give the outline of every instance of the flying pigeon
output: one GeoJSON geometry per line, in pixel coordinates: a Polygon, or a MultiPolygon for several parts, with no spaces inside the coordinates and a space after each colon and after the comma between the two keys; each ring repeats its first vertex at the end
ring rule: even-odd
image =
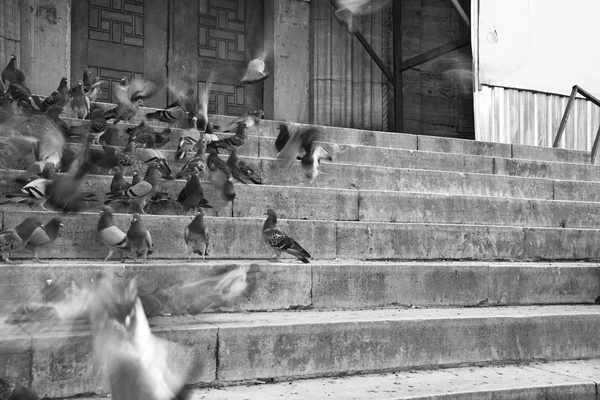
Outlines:
{"type": "Polygon", "coordinates": [[[265,61],[267,56],[267,52],[262,52],[260,56],[256,58],[251,60],[248,64],[246,69],[243,75],[240,80],[243,85],[248,84],[252,84],[260,82],[266,79],[270,75],[267,73],[265,73],[265,61]]]}

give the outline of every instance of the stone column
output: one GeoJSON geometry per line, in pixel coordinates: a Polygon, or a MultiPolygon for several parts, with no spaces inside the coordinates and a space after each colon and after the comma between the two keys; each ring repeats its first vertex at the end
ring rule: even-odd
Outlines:
{"type": "Polygon", "coordinates": [[[20,60],[20,45],[21,41],[20,22],[20,11],[19,0],[4,0],[0,2],[0,71],[4,68],[13,54],[20,60]]]}
{"type": "Polygon", "coordinates": [[[26,83],[33,93],[46,96],[56,89],[62,76],[70,77],[71,49],[71,0],[17,0],[20,5],[20,57],[17,64],[24,72],[27,78],[26,83]]]}
{"type": "Polygon", "coordinates": [[[266,117],[270,119],[309,123],[310,51],[310,1],[302,0],[265,0],[265,46],[267,51],[271,56],[267,63],[267,69],[271,72],[271,77],[265,81],[264,92],[264,104],[266,117]]]}

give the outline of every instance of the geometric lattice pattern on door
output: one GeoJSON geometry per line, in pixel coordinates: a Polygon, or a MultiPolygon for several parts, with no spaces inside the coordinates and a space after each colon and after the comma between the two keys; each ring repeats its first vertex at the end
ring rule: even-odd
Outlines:
{"type": "Polygon", "coordinates": [[[89,0],[89,22],[88,37],[91,39],[120,44],[143,47],[144,43],[144,9],[143,0],[89,0]]]}
{"type": "Polygon", "coordinates": [[[199,21],[198,25],[199,47],[198,52],[199,56],[224,60],[241,62],[245,62],[246,31],[245,18],[246,0],[199,0],[199,21]]]}
{"type": "MultiPolygon", "coordinates": [[[[208,114],[228,115],[239,116],[244,114],[245,104],[245,91],[243,86],[239,86],[223,84],[212,83],[210,87],[208,110],[208,114]]],[[[198,82],[198,93],[202,92],[206,86],[206,82],[198,82]]]]}
{"type": "Polygon", "coordinates": [[[115,85],[119,85],[122,78],[127,77],[130,81],[134,78],[143,76],[142,72],[125,71],[101,67],[91,66],[89,67],[92,72],[92,77],[100,76],[101,82],[101,87],[102,89],[97,101],[106,102],[110,103],[114,102],[112,97],[113,93],[113,89],[115,85]]]}

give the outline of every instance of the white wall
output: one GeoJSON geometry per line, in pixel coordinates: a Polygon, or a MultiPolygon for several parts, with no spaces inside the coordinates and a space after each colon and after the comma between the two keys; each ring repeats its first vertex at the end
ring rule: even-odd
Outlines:
{"type": "MultiPolygon", "coordinates": [[[[478,2],[479,12],[478,42],[479,48],[479,83],[543,91],[568,95],[575,83],[600,98],[600,23],[600,0],[572,0],[568,2],[561,0],[472,0],[478,2]]],[[[476,23],[472,29],[477,29],[476,23]]]]}

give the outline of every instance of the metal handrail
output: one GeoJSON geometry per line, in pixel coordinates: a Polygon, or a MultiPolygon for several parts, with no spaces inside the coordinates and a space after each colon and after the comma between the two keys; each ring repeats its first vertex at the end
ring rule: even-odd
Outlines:
{"type": "MultiPolygon", "coordinates": [[[[575,99],[578,93],[591,102],[600,107],[600,100],[585,90],[574,84],[569,99],[560,124],[553,144],[553,148],[557,148],[559,145],[565,130],[569,115],[570,115],[575,99]]],[[[594,165],[600,143],[600,128],[599,126],[591,151],[591,163],[594,165]]]]}

